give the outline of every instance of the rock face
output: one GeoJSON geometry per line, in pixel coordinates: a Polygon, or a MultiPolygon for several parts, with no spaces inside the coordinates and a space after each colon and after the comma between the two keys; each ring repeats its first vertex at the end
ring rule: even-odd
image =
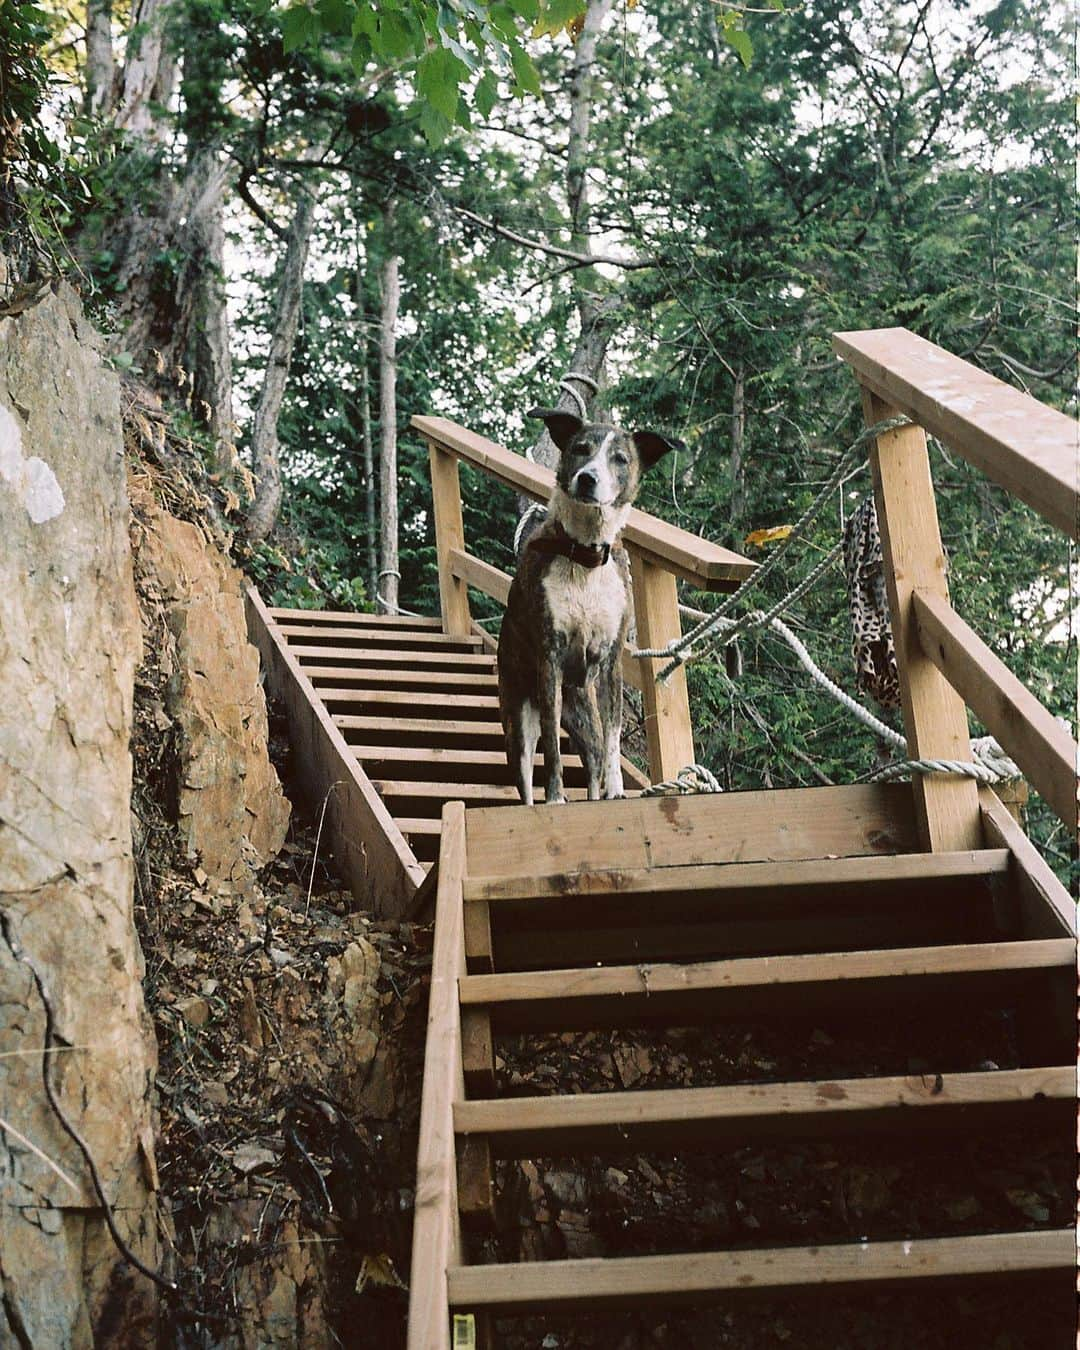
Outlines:
{"type": "Polygon", "coordinates": [[[147,634],[148,641],[165,640],[155,657],[167,676],[166,711],[177,727],[176,817],[187,853],[211,878],[235,891],[246,888],[254,871],[275,857],[286,835],[291,810],[267,752],[267,709],[259,678],[259,653],[248,641],[240,574],[192,523],[179,519],[148,502],[139,501],[138,560],[140,592],[147,610],[157,606],[164,617],[164,635],[147,634]]]}
{"type": "Polygon", "coordinates": [[[118,382],[103,364],[73,291],[63,288],[0,323],[0,684],[4,692],[0,743],[0,1344],[47,1349],[153,1343],[154,1288],[122,1262],[107,1233],[83,1157],[51,1112],[41,1085],[46,1016],[32,970],[37,972],[53,1012],[51,1078],[64,1110],[91,1150],[122,1234],[145,1262],[157,1266],[151,1095],[157,1055],[141,989],[141,956],[133,925],[130,810],[133,677],[141,645],[130,554],[118,382]]]}

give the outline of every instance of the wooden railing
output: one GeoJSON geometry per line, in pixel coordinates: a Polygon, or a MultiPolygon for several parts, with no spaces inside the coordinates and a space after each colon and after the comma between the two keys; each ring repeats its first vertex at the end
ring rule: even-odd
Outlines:
{"type": "MultiPolygon", "coordinates": [[[[467,587],[472,587],[505,605],[511,582],[511,575],[467,552],[464,534],[458,463],[462,459],[513,490],[546,503],[555,483],[552,472],[444,418],[414,415],[411,424],[428,442],[443,624],[446,633],[464,636],[476,630],[470,611],[467,587]]],[[[634,508],[622,536],[630,556],[638,646],[656,648],[681,635],[676,581],[681,578],[704,590],[732,591],[755,567],[745,558],[634,508]]],[[[685,675],[681,669],[663,686],[654,677],[661,661],[635,661],[625,651],[622,668],[627,682],[642,691],[650,770],[653,781],[665,780],[696,759],[685,675]]]]}
{"type": "MultiPolygon", "coordinates": [[[[878,437],[871,451],[871,465],[898,661],[904,720],[910,755],[921,758],[970,760],[966,703],[1073,833],[1077,833],[1077,743],[973,631],[950,605],[925,434],[933,435],[1072,538],[1077,539],[1080,429],[1076,422],[906,330],[898,328],[834,334],[834,349],[852,367],[862,392],[864,415],[869,426],[900,412],[914,423],[878,437]]],[[[976,784],[972,779],[935,775],[915,777],[915,803],[924,847],[936,851],[982,847],[976,784]]]]}

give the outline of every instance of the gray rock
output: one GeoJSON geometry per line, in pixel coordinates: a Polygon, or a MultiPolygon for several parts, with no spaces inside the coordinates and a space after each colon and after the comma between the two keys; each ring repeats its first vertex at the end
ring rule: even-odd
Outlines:
{"type": "MultiPolygon", "coordinates": [[[[65,1109],[94,1156],[121,1230],[145,1262],[158,1262],[150,1096],[157,1055],[140,985],[142,961],[133,924],[129,738],[140,627],[132,578],[118,381],[103,364],[95,337],[72,290],[62,286],[16,316],[0,318],[0,574],[0,903],[6,931],[40,973],[54,1010],[56,1038],[65,1049],[52,1057],[52,1076],[65,1109]]],[[[0,1112],[41,1154],[0,1132],[0,1341],[49,1350],[89,1346],[106,1311],[132,1328],[152,1324],[152,1288],[122,1266],[108,1235],[82,1157],[50,1111],[40,1082],[45,1016],[29,971],[0,932],[0,1112]]]]}

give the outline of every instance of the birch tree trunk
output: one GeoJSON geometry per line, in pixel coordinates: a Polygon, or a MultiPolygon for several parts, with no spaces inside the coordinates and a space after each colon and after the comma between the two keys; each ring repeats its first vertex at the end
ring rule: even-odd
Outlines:
{"type": "Polygon", "coordinates": [[[393,250],[392,241],[394,211],[392,202],[383,214],[388,252],[381,269],[380,360],[380,566],[377,591],[382,612],[394,613],[398,610],[399,580],[397,466],[396,347],[396,327],[400,298],[400,261],[393,250]]]}
{"type": "Polygon", "coordinates": [[[256,495],[245,522],[244,532],[250,542],[265,540],[275,526],[280,509],[282,490],[277,425],[299,321],[303,287],[303,276],[314,218],[314,199],[303,193],[289,227],[279,281],[270,349],[264,378],[254,417],[251,445],[252,466],[257,482],[256,495]]]}
{"type": "Polygon", "coordinates": [[[144,138],[153,139],[151,103],[164,101],[162,95],[172,91],[175,61],[163,49],[163,33],[166,14],[171,0],[136,0],[133,9],[117,103],[115,122],[118,127],[144,138]]]}
{"type": "Polygon", "coordinates": [[[363,467],[365,495],[367,569],[367,588],[369,597],[374,603],[378,590],[378,554],[377,511],[372,420],[370,389],[370,373],[368,364],[369,340],[365,321],[362,326],[362,367],[361,404],[363,467]]]}
{"type": "MultiPolygon", "coordinates": [[[[613,7],[614,0],[589,0],[582,31],[575,46],[570,85],[570,111],[566,182],[571,232],[570,248],[579,253],[592,255],[589,231],[590,213],[587,172],[590,151],[591,113],[595,87],[594,71],[598,38],[604,22],[613,7]]],[[[580,324],[579,338],[572,357],[570,371],[584,375],[596,388],[602,384],[606,352],[615,328],[615,317],[619,304],[617,297],[599,298],[587,288],[593,280],[591,267],[576,270],[573,283],[580,324]]],[[[589,410],[595,390],[582,381],[571,381],[577,396],[562,388],[555,406],[580,415],[582,402],[589,410]]],[[[545,429],[531,450],[533,460],[554,469],[559,452],[545,429]]],[[[523,508],[530,504],[523,500],[523,508]]]]}
{"type": "Polygon", "coordinates": [[[733,531],[738,535],[746,509],[745,460],[745,376],[743,366],[739,365],[735,371],[730,428],[730,468],[732,483],[730,506],[730,518],[733,531]]]}
{"type": "Polygon", "coordinates": [[[115,65],[112,42],[112,0],[88,0],[86,38],[86,108],[92,115],[107,116],[112,112],[114,94],[115,65]]]}

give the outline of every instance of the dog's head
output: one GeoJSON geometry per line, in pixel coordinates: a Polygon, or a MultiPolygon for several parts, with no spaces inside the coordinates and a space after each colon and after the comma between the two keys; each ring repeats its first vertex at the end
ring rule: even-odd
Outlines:
{"type": "Polygon", "coordinates": [[[636,499],[642,475],[670,450],[685,448],[682,442],[648,431],[629,433],[614,425],[585,423],[573,413],[548,409],[533,409],[528,415],[543,420],[560,454],[556,475],[558,486],[572,499],[585,505],[627,507],[636,499]]]}

